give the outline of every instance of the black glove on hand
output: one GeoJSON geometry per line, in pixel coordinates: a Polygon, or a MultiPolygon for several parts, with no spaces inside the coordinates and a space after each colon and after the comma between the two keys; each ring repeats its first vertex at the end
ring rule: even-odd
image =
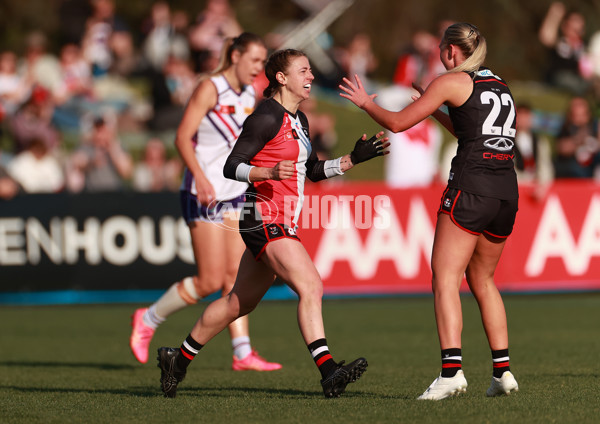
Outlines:
{"type": "Polygon", "coordinates": [[[367,140],[363,140],[362,137],[357,141],[353,150],[350,154],[350,159],[354,165],[371,159],[377,156],[384,156],[384,151],[383,142],[375,136],[374,136],[367,140]]]}

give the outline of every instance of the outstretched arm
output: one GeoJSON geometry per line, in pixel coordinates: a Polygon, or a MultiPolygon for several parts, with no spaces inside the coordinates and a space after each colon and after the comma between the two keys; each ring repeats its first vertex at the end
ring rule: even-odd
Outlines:
{"type": "MultiPolygon", "coordinates": [[[[430,115],[434,118],[445,128],[454,136],[455,136],[454,128],[449,115],[439,108],[430,115]]],[[[423,95],[425,90],[420,86],[419,86],[414,83],[413,82],[412,87],[419,92],[419,96],[415,95],[411,96],[413,101],[415,101],[423,95]]]]}
{"type": "Polygon", "coordinates": [[[387,137],[382,138],[385,132],[380,132],[367,140],[365,133],[358,139],[352,152],[336,159],[323,161],[318,159],[314,148],[306,164],[307,168],[307,176],[310,180],[315,182],[338,175],[341,175],[359,163],[372,159],[378,156],[382,156],[390,153],[386,149],[390,144],[387,137]]]}
{"type": "Polygon", "coordinates": [[[456,107],[464,103],[472,91],[467,89],[466,84],[472,84],[470,77],[465,73],[448,73],[437,77],[415,101],[400,111],[395,112],[387,110],[375,104],[374,99],[377,95],[368,95],[365,90],[359,77],[355,76],[356,84],[344,77],[343,81],[346,85],[338,86],[342,91],[341,96],[348,99],[365,111],[377,122],[394,133],[406,130],[431,115],[437,118],[446,128],[450,129],[446,124],[451,125],[448,119],[443,117],[442,112],[437,110],[444,104],[456,107]]]}

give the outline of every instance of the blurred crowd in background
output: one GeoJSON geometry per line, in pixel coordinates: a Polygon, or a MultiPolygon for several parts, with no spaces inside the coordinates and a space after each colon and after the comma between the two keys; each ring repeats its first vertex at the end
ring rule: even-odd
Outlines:
{"type": "MultiPolygon", "coordinates": [[[[228,0],[208,0],[205,9],[196,16],[173,8],[164,0],[150,4],[147,18],[142,28],[131,28],[116,12],[114,0],[91,0],[87,2],[67,2],[73,7],[64,14],[62,43],[58,52],[49,51],[47,35],[38,31],[29,32],[24,52],[4,49],[0,51],[0,198],[10,198],[20,193],[91,192],[122,190],[157,191],[178,191],[183,166],[172,146],[173,137],[186,103],[200,76],[216,68],[224,38],[239,35],[243,30],[228,0]]],[[[593,178],[600,181],[600,142],[596,109],[600,95],[600,31],[585,41],[585,16],[555,1],[549,7],[539,31],[539,41],[548,51],[547,66],[539,83],[569,95],[568,109],[551,126],[543,122],[543,117],[527,103],[518,104],[515,164],[521,181],[538,182],[542,186],[557,178],[593,178]]],[[[334,91],[342,76],[360,75],[370,92],[380,93],[377,100],[386,108],[399,110],[411,101],[413,83],[424,87],[444,70],[439,59],[439,39],[451,21],[441,21],[438,32],[416,31],[403,51],[399,51],[392,81],[377,81],[370,78],[379,65],[368,33],[357,32],[350,42],[342,46],[324,38],[323,48],[335,65],[335,71],[316,80],[322,82],[322,89],[334,91]]],[[[392,143],[391,154],[386,157],[385,178],[392,187],[419,187],[445,180],[457,144],[445,143],[442,131],[434,121],[427,120],[405,132],[391,135],[392,143]]],[[[318,111],[316,99],[312,99],[301,106],[309,118],[312,138],[322,159],[329,157],[337,142],[336,117],[318,111]]],[[[282,33],[261,33],[272,50],[281,46],[282,33]]]]}

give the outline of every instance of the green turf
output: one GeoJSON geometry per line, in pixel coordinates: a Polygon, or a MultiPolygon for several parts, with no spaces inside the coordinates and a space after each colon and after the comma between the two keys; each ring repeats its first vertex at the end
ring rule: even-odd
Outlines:
{"type": "MultiPolygon", "coordinates": [[[[0,311],[0,423],[170,423],[175,422],[248,423],[593,423],[600,417],[600,294],[508,297],[504,298],[509,317],[511,367],[520,384],[520,392],[509,397],[487,399],[484,394],[490,379],[491,361],[475,303],[470,296],[464,297],[463,365],[469,385],[466,395],[438,402],[415,400],[430,383],[440,369],[431,298],[408,298],[324,301],[328,342],[336,359],[352,360],[361,354],[371,363],[366,374],[339,399],[325,399],[320,391],[319,376],[298,331],[295,320],[295,302],[263,302],[251,316],[252,342],[266,358],[282,362],[283,369],[273,373],[232,372],[228,335],[224,332],[206,346],[192,365],[174,400],[162,398],[153,353],[147,365],[136,364],[128,349],[129,315],[136,306],[2,307],[0,311]]],[[[178,346],[187,335],[202,305],[176,314],[161,327],[151,345],[152,352],[161,345],[178,346]]]]}

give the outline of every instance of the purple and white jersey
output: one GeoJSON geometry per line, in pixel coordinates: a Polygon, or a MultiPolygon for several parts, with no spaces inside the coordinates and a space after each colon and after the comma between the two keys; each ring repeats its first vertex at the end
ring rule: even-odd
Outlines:
{"type": "MultiPolygon", "coordinates": [[[[216,106],[203,118],[198,128],[196,135],[193,140],[197,160],[204,173],[213,186],[215,190],[217,200],[227,200],[235,198],[244,193],[248,187],[247,183],[226,179],[223,175],[223,167],[241,132],[244,121],[253,112],[255,104],[255,90],[251,85],[245,86],[241,92],[236,92],[229,84],[223,75],[211,77],[211,82],[216,86],[218,95],[216,106]]],[[[195,180],[192,174],[186,169],[184,175],[181,189],[196,194],[195,180]]]]}

